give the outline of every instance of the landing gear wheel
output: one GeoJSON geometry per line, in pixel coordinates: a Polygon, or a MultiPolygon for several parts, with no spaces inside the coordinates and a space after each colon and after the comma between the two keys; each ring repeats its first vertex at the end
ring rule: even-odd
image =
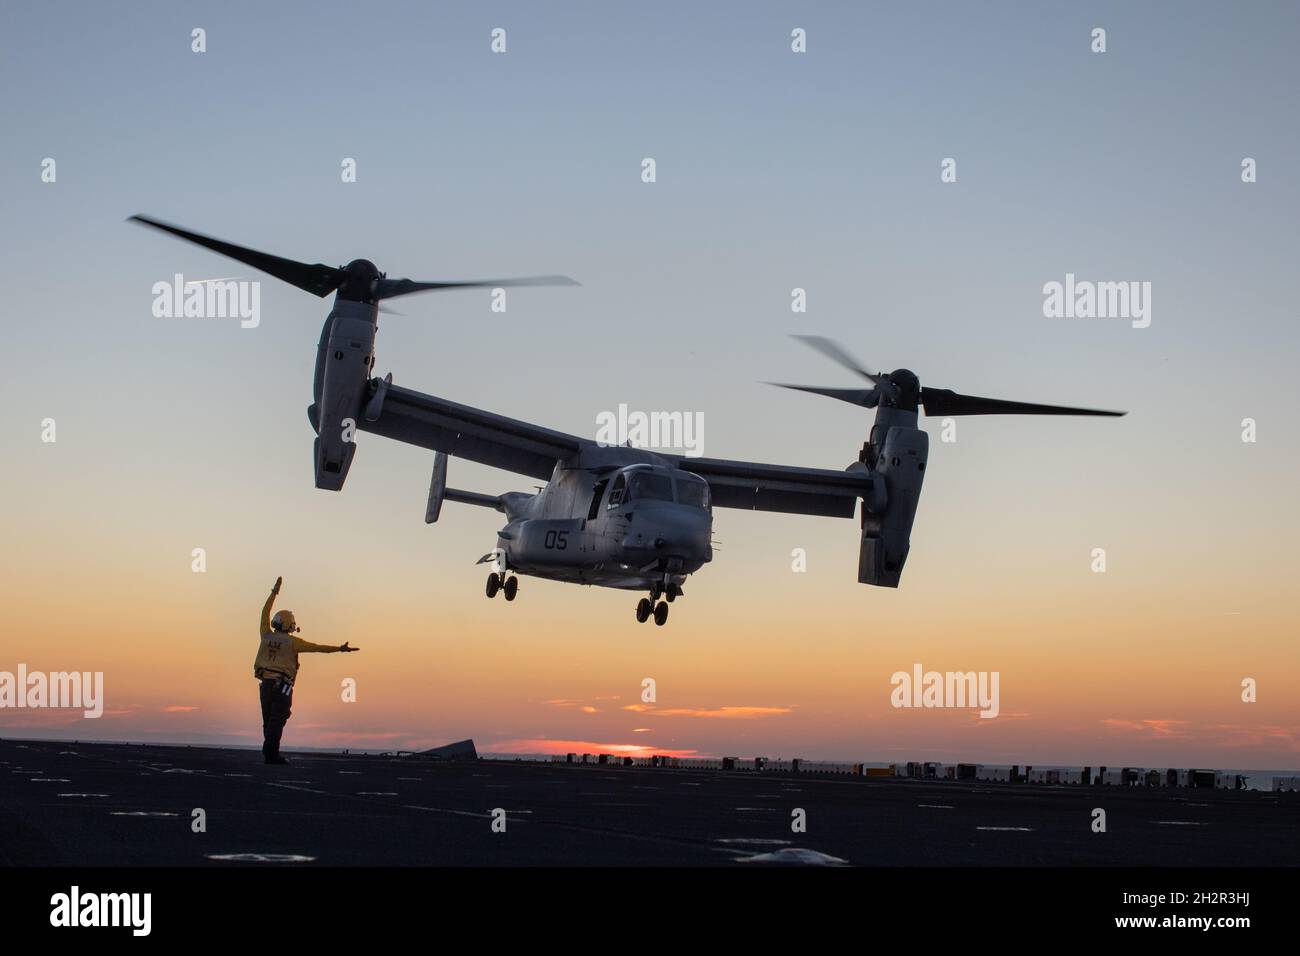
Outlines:
{"type": "Polygon", "coordinates": [[[654,609],[654,619],[657,626],[663,626],[666,622],[668,617],[669,609],[667,602],[659,602],[654,609]]]}
{"type": "Polygon", "coordinates": [[[653,611],[653,606],[650,600],[643,598],[638,603],[636,610],[636,619],[638,623],[645,623],[651,615],[653,611]]]}
{"type": "Polygon", "coordinates": [[[680,586],[674,583],[670,583],[667,587],[665,596],[667,601],[670,603],[674,601],[681,593],[680,586]]]}
{"type": "Polygon", "coordinates": [[[490,599],[496,595],[501,586],[501,578],[495,573],[490,573],[487,579],[485,589],[486,597],[490,599]]]}
{"type": "Polygon", "coordinates": [[[513,601],[516,597],[518,586],[518,582],[517,577],[511,575],[505,582],[503,586],[503,593],[507,601],[513,601]]]}

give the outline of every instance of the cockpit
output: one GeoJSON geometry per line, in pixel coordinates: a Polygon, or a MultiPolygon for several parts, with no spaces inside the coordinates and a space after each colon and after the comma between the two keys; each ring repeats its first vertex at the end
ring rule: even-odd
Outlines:
{"type": "Polygon", "coordinates": [[[708,483],[694,474],[678,472],[675,481],[678,502],[685,505],[700,508],[706,511],[711,510],[711,502],[708,483]]]}
{"type": "Polygon", "coordinates": [[[606,503],[606,508],[613,508],[635,501],[651,501],[674,502],[707,511],[711,508],[708,483],[700,477],[689,473],[652,465],[636,465],[624,469],[615,476],[606,503]]]}

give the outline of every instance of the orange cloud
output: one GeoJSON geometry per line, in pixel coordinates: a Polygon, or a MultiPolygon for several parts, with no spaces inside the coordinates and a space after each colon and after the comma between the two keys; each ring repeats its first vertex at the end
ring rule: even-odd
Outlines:
{"type": "Polygon", "coordinates": [[[196,711],[200,709],[198,706],[178,705],[171,705],[163,708],[163,712],[168,713],[183,713],[196,711]]]}
{"type": "Polygon", "coordinates": [[[692,749],[665,749],[639,744],[597,742],[577,740],[557,740],[545,738],[524,738],[504,741],[481,748],[486,753],[532,753],[552,755],[574,754],[610,754],[635,757],[661,755],[678,757],[695,756],[699,751],[692,749]]]}
{"type": "Polygon", "coordinates": [[[1215,745],[1226,747],[1254,747],[1268,745],[1278,745],[1291,752],[1300,752],[1300,733],[1296,728],[1277,725],[1268,725],[1254,726],[1235,724],[1215,724],[1206,726],[1205,731],[1215,745]]]}
{"type": "MultiPolygon", "coordinates": [[[[592,704],[587,704],[578,699],[562,698],[558,698],[545,701],[545,705],[567,708],[576,708],[585,713],[593,714],[600,713],[600,709],[592,704]]],[[[598,696],[593,699],[596,701],[618,700],[618,696],[598,696]]]]}
{"type": "Polygon", "coordinates": [[[636,704],[627,706],[623,709],[638,712],[652,712],[657,716],[676,716],[718,719],[753,719],[792,713],[794,708],[784,707],[739,706],[725,706],[711,709],[701,708],[671,708],[659,709],[649,705],[636,704]]]}
{"type": "Polygon", "coordinates": [[[1278,746],[1289,752],[1300,752],[1300,730],[1284,725],[1254,725],[1234,723],[1205,723],[1168,718],[1135,720],[1111,718],[1101,721],[1104,725],[1115,731],[1144,737],[1149,740],[1178,739],[1197,739],[1210,748],[1244,748],[1268,746],[1278,746]]]}
{"type": "Polygon", "coordinates": [[[1125,732],[1156,739],[1187,736],[1186,728],[1190,725],[1189,721],[1164,718],[1133,720],[1114,718],[1108,718],[1102,720],[1102,724],[1115,731],[1125,732]]]}

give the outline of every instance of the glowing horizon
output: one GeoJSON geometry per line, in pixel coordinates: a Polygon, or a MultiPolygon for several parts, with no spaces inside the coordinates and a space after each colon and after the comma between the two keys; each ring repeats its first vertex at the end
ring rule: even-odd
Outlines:
{"type": "MultiPolygon", "coordinates": [[[[186,13],[87,6],[72,31],[59,8],[19,6],[3,36],[6,97],[4,172],[9,364],[0,382],[5,468],[0,473],[0,670],[104,672],[104,716],[0,709],[0,735],[255,744],[262,727],[252,670],[259,608],[277,575],[309,641],[359,645],[358,655],[305,656],[284,746],[420,749],[472,737],[481,750],[584,742],[621,751],[844,760],[1284,769],[1300,767],[1300,675],[1293,592],[1299,535],[1294,232],[1300,185],[1286,172],[1300,145],[1287,92],[1300,78],[1291,32],[1262,10],[1117,8],[1106,12],[1113,48],[1098,56],[1076,12],[877,9],[835,4],[799,11],[809,52],[790,52],[790,10],[778,5],[650,18],[616,5],[574,13],[505,4],[511,52],[494,56],[481,12],[397,2],[398,31],[357,32],[349,57],[329,57],[345,7],[313,18],[274,8],[211,9],[208,53],[192,53],[186,13]],[[407,387],[589,438],[615,409],[698,413],[705,456],[840,469],[857,460],[872,413],[763,381],[856,388],[855,377],[789,339],[791,333],[833,336],[874,368],[912,368],[926,386],[1021,401],[1128,410],[1122,419],[975,416],[925,420],[931,456],[900,590],[857,585],[858,521],[717,509],[715,560],[689,581],[665,628],[633,621],[636,594],[521,579],[518,601],[485,600],[479,557],[494,546],[500,515],[448,502],[435,526],[422,523],[433,455],[364,433],[342,492],[315,490],[307,413],[324,300],[124,220],[139,212],[286,257],[333,264],[365,256],[395,277],[571,274],[582,287],[512,288],[503,314],[485,289],[409,296],[380,318],[375,372],[407,387]],[[891,707],[891,674],[922,668],[999,673],[1000,715],[891,707]],[[259,282],[259,321],[154,316],[154,284],[236,273],[259,282]],[[1067,278],[1149,282],[1147,324],[1044,314],[1044,286],[1067,278]],[[1258,182],[1241,181],[1242,158],[1258,159],[1258,182]],[[641,182],[643,158],[657,159],[657,182],[641,182]],[[40,181],[45,157],[57,159],[57,182],[40,181]],[[958,180],[940,181],[945,158],[956,158],[958,180]]],[[[452,459],[449,483],[484,494],[532,490],[535,480],[452,459]]]]}

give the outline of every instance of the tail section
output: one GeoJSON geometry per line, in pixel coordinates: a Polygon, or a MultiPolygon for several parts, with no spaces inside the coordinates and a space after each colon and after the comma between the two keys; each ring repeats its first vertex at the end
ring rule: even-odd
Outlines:
{"type": "Polygon", "coordinates": [[[502,495],[489,495],[447,487],[447,468],[448,456],[441,452],[435,454],[425,518],[426,523],[434,523],[438,520],[443,502],[448,501],[485,507],[510,515],[517,507],[519,503],[518,499],[532,499],[532,495],[524,493],[509,493],[502,495]]]}

